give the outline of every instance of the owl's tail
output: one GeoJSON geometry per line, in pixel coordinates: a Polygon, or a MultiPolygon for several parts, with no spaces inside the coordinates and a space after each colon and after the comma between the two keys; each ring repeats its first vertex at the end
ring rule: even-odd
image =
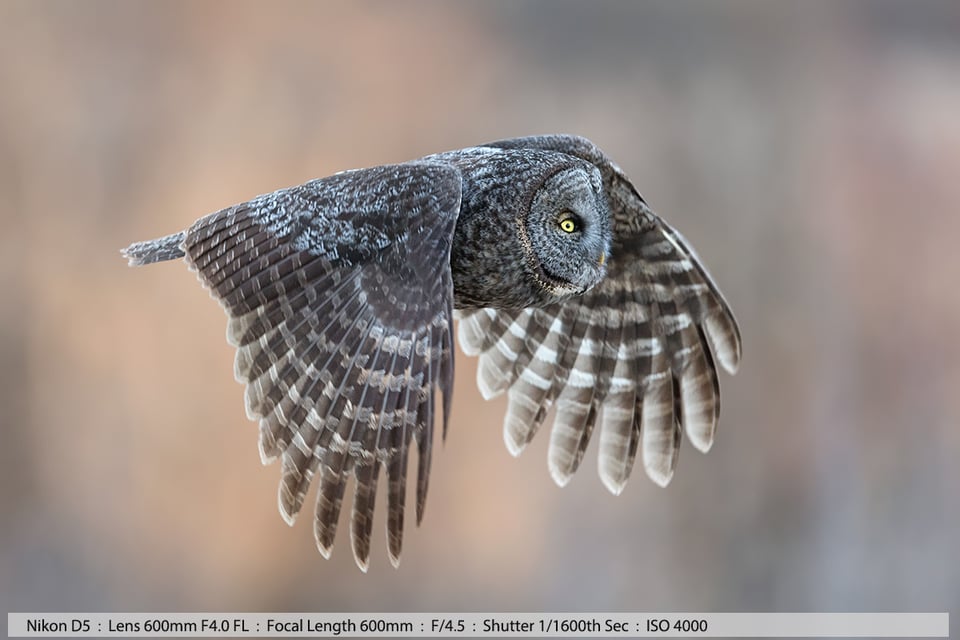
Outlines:
{"type": "Polygon", "coordinates": [[[176,259],[184,257],[185,253],[182,247],[187,232],[180,232],[162,238],[135,243],[121,251],[122,255],[128,259],[129,266],[140,266],[152,263],[176,259]]]}

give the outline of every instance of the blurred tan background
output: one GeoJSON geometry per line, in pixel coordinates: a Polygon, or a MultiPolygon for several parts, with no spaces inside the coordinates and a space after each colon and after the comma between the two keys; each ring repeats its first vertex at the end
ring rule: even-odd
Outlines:
{"type": "Polygon", "coordinates": [[[960,4],[954,2],[362,3],[14,2],[0,1],[0,368],[0,599],[10,610],[521,610],[960,610],[960,4]],[[203,214],[271,190],[348,168],[393,162],[504,137],[549,132],[574,132],[595,140],[626,170],[653,205],[693,242],[727,295],[743,327],[745,361],[737,377],[722,376],[724,406],[717,444],[706,457],[684,444],[675,481],[660,490],[637,468],[625,493],[614,499],[597,480],[594,441],[579,475],[562,491],[548,477],[544,434],[518,460],[508,456],[501,438],[502,402],[484,403],[474,385],[475,362],[460,353],[451,434],[435,458],[424,527],[408,526],[402,566],[394,571],[386,558],[381,508],[371,572],[355,569],[343,525],[330,562],[314,551],[309,510],[291,531],[276,512],[277,467],[260,467],[256,426],[246,420],[221,310],[179,262],[131,271],[117,253],[127,243],[178,231],[203,214]]]}

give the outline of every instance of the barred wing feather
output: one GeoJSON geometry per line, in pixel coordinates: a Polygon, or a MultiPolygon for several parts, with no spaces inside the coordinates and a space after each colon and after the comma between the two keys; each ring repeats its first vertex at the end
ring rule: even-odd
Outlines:
{"type": "Polygon", "coordinates": [[[482,309],[462,314],[459,329],[459,344],[468,355],[479,355],[478,384],[485,398],[507,392],[508,403],[503,432],[508,449],[516,456],[532,438],[552,408],[556,410],[548,456],[549,471],[558,484],[565,485],[578,467],[596,424],[600,427],[599,472],[604,485],[615,494],[623,491],[639,449],[647,475],[662,486],[672,479],[683,431],[697,449],[706,452],[712,445],[719,415],[720,398],[715,359],[731,374],[738,368],[741,350],[740,331],[726,302],[686,239],[651,211],[624,174],[588,140],[567,136],[548,136],[504,141],[490,146],[546,148],[565,152],[592,161],[603,175],[614,221],[614,239],[607,278],[582,296],[540,309],[510,310],[482,309]]]}
{"type": "Polygon", "coordinates": [[[411,439],[418,445],[416,522],[422,518],[427,490],[434,419],[434,393],[444,394],[444,432],[452,389],[452,280],[442,258],[448,257],[460,198],[460,174],[449,167],[409,164],[348,172],[258,198],[199,220],[186,233],[181,246],[191,267],[228,313],[227,340],[236,347],[235,376],[246,384],[245,399],[248,416],[260,423],[260,454],[265,464],[280,457],[279,509],[287,522],[292,524],[314,477],[319,477],[314,529],[318,549],[330,556],[347,480],[351,474],[357,479],[351,519],[351,540],[358,565],[367,569],[376,487],[381,466],[387,475],[388,549],[393,564],[399,563],[403,533],[405,486],[411,439]]]}

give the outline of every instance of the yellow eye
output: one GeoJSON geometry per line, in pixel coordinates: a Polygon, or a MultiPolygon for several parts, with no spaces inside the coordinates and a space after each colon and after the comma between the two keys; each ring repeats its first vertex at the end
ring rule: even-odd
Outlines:
{"type": "Polygon", "coordinates": [[[565,218],[560,221],[559,225],[562,230],[567,233],[572,233],[576,231],[578,226],[573,218],[565,218]]]}

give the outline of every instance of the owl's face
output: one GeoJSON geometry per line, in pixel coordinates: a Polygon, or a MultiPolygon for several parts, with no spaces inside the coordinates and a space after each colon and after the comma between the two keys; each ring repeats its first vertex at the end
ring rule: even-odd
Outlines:
{"type": "Polygon", "coordinates": [[[595,168],[585,164],[565,169],[549,177],[535,193],[521,230],[521,244],[529,244],[534,258],[532,267],[535,277],[548,295],[560,299],[580,294],[593,287],[605,277],[612,236],[610,211],[604,194],[601,176],[595,168]]]}

